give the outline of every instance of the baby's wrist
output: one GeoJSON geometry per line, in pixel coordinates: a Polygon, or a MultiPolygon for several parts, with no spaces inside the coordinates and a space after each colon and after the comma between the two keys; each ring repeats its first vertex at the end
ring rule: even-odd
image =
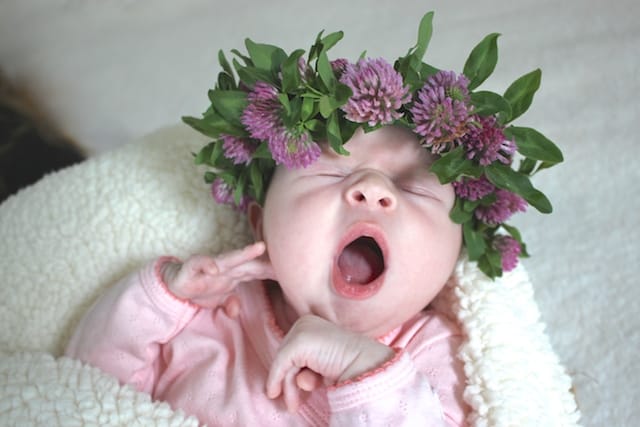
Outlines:
{"type": "Polygon", "coordinates": [[[379,342],[373,342],[371,347],[359,353],[352,363],[345,370],[336,383],[338,384],[352,381],[367,374],[379,368],[395,357],[396,353],[389,347],[379,342]]]}

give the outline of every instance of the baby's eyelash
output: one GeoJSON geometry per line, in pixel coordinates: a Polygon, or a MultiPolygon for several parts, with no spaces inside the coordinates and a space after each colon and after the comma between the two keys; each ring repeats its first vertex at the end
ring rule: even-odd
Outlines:
{"type": "Polygon", "coordinates": [[[407,185],[405,186],[401,186],[401,189],[406,192],[417,196],[437,199],[438,198],[434,192],[424,187],[419,186],[415,186],[407,185]]]}
{"type": "Polygon", "coordinates": [[[347,174],[347,173],[339,171],[321,171],[317,173],[316,172],[316,176],[322,177],[339,178],[344,178],[347,174]]]}

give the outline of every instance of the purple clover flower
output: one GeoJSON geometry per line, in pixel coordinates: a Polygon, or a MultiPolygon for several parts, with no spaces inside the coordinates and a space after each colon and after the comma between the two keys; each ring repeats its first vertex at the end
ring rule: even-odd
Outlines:
{"type": "Polygon", "coordinates": [[[278,99],[278,94],[277,89],[269,84],[262,82],[257,82],[254,87],[249,93],[247,97],[248,103],[241,116],[241,121],[249,132],[252,138],[260,140],[268,140],[273,134],[278,129],[283,125],[280,116],[280,111],[282,107],[278,99]]]}
{"type": "Polygon", "coordinates": [[[289,168],[296,168],[305,167],[317,160],[321,150],[317,143],[312,140],[307,130],[288,129],[284,124],[280,115],[282,107],[278,99],[278,92],[276,88],[264,82],[257,82],[254,88],[247,96],[249,102],[242,115],[241,120],[253,139],[267,141],[273,157],[277,164],[282,164],[289,168]]]}
{"type": "Polygon", "coordinates": [[[472,201],[479,200],[493,192],[496,188],[484,175],[477,179],[471,178],[465,178],[461,181],[452,182],[456,196],[465,199],[472,201]]]}
{"type": "Polygon", "coordinates": [[[477,159],[481,165],[486,166],[497,160],[505,164],[510,164],[513,156],[517,149],[514,141],[506,139],[503,131],[503,127],[497,124],[496,118],[492,116],[485,117],[475,116],[474,119],[475,126],[472,126],[468,133],[461,139],[469,159],[477,159]]]}
{"type": "Polygon", "coordinates": [[[494,248],[500,252],[501,256],[503,271],[507,272],[512,270],[518,265],[518,256],[520,255],[522,248],[517,240],[509,236],[499,236],[494,239],[493,244],[494,248]]]}
{"type": "Polygon", "coordinates": [[[367,123],[372,126],[389,124],[403,115],[398,110],[410,100],[409,87],[403,85],[402,76],[387,62],[381,58],[376,59],[361,59],[355,64],[346,64],[344,72],[340,78],[340,82],[346,85],[352,90],[353,94],[345,105],[341,107],[345,113],[348,120],[358,123],[367,123]]]}
{"type": "Polygon", "coordinates": [[[418,91],[416,100],[410,111],[416,126],[415,132],[423,137],[425,146],[431,148],[432,152],[439,153],[446,149],[449,143],[454,142],[466,134],[470,120],[470,96],[468,90],[469,80],[463,75],[458,75],[452,71],[439,71],[428,79],[423,88],[418,91]]]}
{"type": "Polygon", "coordinates": [[[233,161],[234,164],[249,164],[251,160],[252,155],[257,148],[257,145],[251,141],[245,138],[239,138],[231,135],[221,134],[220,138],[223,142],[223,151],[225,156],[233,161]]]}
{"type": "Polygon", "coordinates": [[[321,150],[318,144],[312,141],[309,133],[305,131],[296,136],[294,132],[282,128],[280,134],[273,137],[268,140],[268,144],[273,158],[278,164],[283,164],[288,168],[304,168],[316,161],[321,154],[321,150]]]}
{"type": "Polygon", "coordinates": [[[349,61],[345,58],[338,58],[336,59],[331,61],[330,63],[332,70],[338,79],[340,79],[344,74],[346,70],[349,63],[349,61]]]}
{"type": "Polygon", "coordinates": [[[516,212],[522,212],[526,211],[527,205],[526,201],[518,195],[507,190],[501,189],[497,189],[495,192],[496,198],[495,202],[489,206],[478,206],[475,210],[475,214],[478,219],[489,225],[495,226],[504,222],[516,212]]]}
{"type": "Polygon", "coordinates": [[[234,198],[232,189],[222,178],[218,177],[212,182],[211,187],[211,194],[215,201],[219,204],[224,204],[229,205],[242,212],[246,212],[250,201],[250,198],[247,196],[243,196],[240,202],[240,204],[236,204],[234,198]]]}

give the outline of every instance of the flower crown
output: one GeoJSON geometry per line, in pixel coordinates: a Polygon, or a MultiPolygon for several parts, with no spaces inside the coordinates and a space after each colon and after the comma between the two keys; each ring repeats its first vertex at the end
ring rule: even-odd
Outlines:
{"type": "Polygon", "coordinates": [[[471,52],[461,74],[438,69],[422,61],[432,34],[432,11],[421,19],[416,45],[392,65],[383,59],[369,59],[363,54],[355,63],[342,58],[329,61],[328,52],[343,37],[343,33],[319,34],[307,54],[302,48],[288,54],[281,48],[246,40],[247,56],[234,49],[232,66],[220,50],[219,59],[222,68],[214,89],[209,91],[210,106],[201,118],[183,117],[183,121],[198,131],[214,139],[195,156],[196,164],[206,164],[214,169],[205,173],[205,181],[212,184],[212,194],[216,201],[244,209],[250,200],[264,203],[265,187],[278,164],[291,168],[301,168],[313,163],[320,155],[319,141],[326,141],[336,153],[349,155],[343,146],[359,127],[367,132],[389,124],[404,126],[412,130],[425,148],[438,156],[430,168],[443,184],[452,183],[457,198],[449,217],[462,226],[464,243],[470,259],[476,261],[483,272],[493,278],[516,267],[519,258],[528,256],[519,231],[506,223],[513,213],[525,210],[528,204],[545,214],[553,210],[547,197],[532,186],[528,176],[563,161],[562,153],[550,140],[532,128],[508,125],[527,110],[540,83],[541,71],[537,69],[515,80],[502,95],[476,89],[493,71],[497,62],[497,33],[488,34],[471,52]],[[517,169],[514,161],[519,152],[517,169]]]}

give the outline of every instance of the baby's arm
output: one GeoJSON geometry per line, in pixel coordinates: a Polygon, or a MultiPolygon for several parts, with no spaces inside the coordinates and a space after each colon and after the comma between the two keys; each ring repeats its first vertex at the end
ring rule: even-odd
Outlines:
{"type": "Polygon", "coordinates": [[[258,259],[264,251],[264,243],[259,243],[214,258],[199,256],[190,258],[183,264],[172,258],[161,258],[140,271],[125,278],[106,291],[88,312],[78,326],[66,350],[66,354],[102,369],[116,376],[121,382],[133,385],[136,389],[152,393],[161,369],[161,346],[180,333],[202,306],[211,307],[222,305],[229,314],[237,311],[232,292],[235,286],[242,281],[270,275],[270,267],[258,259]]]}

